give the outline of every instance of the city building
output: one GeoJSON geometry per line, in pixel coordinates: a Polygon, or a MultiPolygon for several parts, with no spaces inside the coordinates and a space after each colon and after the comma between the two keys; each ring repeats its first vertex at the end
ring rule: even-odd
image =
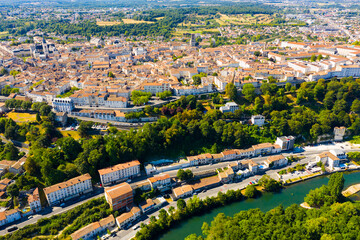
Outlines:
{"type": "Polygon", "coordinates": [[[21,217],[21,215],[19,209],[10,209],[12,210],[7,210],[3,212],[0,212],[0,226],[2,226],[11,223],[20,219],[21,217]]]}
{"type": "Polygon", "coordinates": [[[346,127],[342,126],[343,127],[335,127],[334,130],[334,141],[343,141],[344,137],[346,134],[346,129],[347,131],[346,127]]]}
{"type": "Polygon", "coordinates": [[[288,159],[282,155],[276,155],[272,156],[269,156],[265,162],[264,162],[267,167],[270,168],[276,168],[280,167],[285,166],[288,164],[288,159]]]}
{"type": "Polygon", "coordinates": [[[72,99],[70,98],[54,98],[52,102],[52,107],[53,107],[55,111],[60,112],[64,112],[71,113],[74,108],[74,103],[72,99]]]}
{"type": "Polygon", "coordinates": [[[235,102],[227,102],[225,105],[225,106],[220,107],[220,110],[222,113],[231,112],[233,113],[240,108],[239,107],[235,102]]]}
{"type": "Polygon", "coordinates": [[[88,173],[77,177],[73,178],[67,181],[60,183],[44,188],[44,192],[47,200],[50,206],[54,205],[90,192],[93,190],[90,173],[89,175],[88,173]]]}
{"type": "Polygon", "coordinates": [[[335,167],[339,167],[340,163],[340,159],[335,155],[330,152],[324,152],[320,154],[319,153],[316,157],[316,161],[318,162],[322,162],[325,165],[330,166],[328,167],[332,170],[334,170],[335,167]]]}
{"type": "Polygon", "coordinates": [[[86,240],[95,239],[96,237],[97,236],[101,234],[104,230],[109,229],[109,230],[115,226],[115,219],[113,215],[111,215],[105,218],[104,218],[99,221],[91,223],[84,227],[78,230],[72,234],[71,235],[72,240],[81,240],[79,239],[86,240]]]}
{"type": "Polygon", "coordinates": [[[290,150],[294,148],[295,138],[296,137],[290,136],[280,136],[282,137],[277,137],[275,144],[279,145],[283,151],[290,150]]]}
{"type": "Polygon", "coordinates": [[[30,207],[31,210],[35,213],[41,210],[41,203],[40,199],[39,190],[37,187],[33,192],[33,193],[28,195],[28,203],[30,207]]]}
{"type": "Polygon", "coordinates": [[[181,186],[179,187],[173,188],[172,193],[173,191],[174,199],[172,200],[176,200],[180,198],[185,198],[191,196],[193,194],[193,190],[192,186],[186,184],[186,185],[181,186]]]}
{"type": "Polygon", "coordinates": [[[264,125],[265,123],[265,117],[261,115],[255,115],[251,116],[251,123],[254,125],[256,125],[260,127],[264,125]]]}
{"type": "Polygon", "coordinates": [[[105,190],[105,196],[106,200],[109,204],[113,211],[115,211],[121,209],[127,208],[129,209],[133,204],[133,191],[131,187],[128,183],[125,182],[118,185],[111,187],[106,187],[105,190]]]}
{"type": "Polygon", "coordinates": [[[141,216],[141,212],[140,208],[136,207],[133,207],[130,211],[122,214],[116,218],[116,222],[117,226],[121,229],[124,229],[130,226],[141,216]]]}
{"type": "Polygon", "coordinates": [[[101,182],[103,186],[116,183],[122,181],[133,178],[134,177],[140,176],[140,163],[138,160],[134,160],[134,161],[118,164],[114,166],[103,169],[98,170],[100,177],[101,182]]]}
{"type": "Polygon", "coordinates": [[[163,173],[161,174],[159,174],[152,177],[148,178],[149,183],[150,183],[152,188],[154,189],[156,188],[161,191],[165,191],[169,189],[170,189],[171,185],[171,179],[169,175],[170,174],[163,173]]]}

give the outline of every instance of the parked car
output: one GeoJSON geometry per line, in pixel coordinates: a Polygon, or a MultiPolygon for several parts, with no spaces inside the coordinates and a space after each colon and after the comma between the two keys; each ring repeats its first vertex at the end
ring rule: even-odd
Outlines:
{"type": "Polygon", "coordinates": [[[11,226],[13,227],[9,227],[7,230],[7,232],[12,232],[18,229],[18,227],[16,226],[11,226]]]}
{"type": "Polygon", "coordinates": [[[61,207],[65,207],[66,204],[65,203],[61,203],[60,206],[61,207]]]}
{"type": "Polygon", "coordinates": [[[131,228],[134,230],[135,230],[139,228],[139,225],[136,225],[131,228]]]}

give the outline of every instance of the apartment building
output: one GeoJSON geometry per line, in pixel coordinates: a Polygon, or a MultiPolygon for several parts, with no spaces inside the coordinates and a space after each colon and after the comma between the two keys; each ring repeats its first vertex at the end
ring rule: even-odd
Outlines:
{"type": "Polygon", "coordinates": [[[128,183],[125,182],[115,186],[105,188],[105,197],[110,206],[113,210],[114,211],[125,208],[129,208],[132,206],[133,202],[133,191],[131,187],[128,183]]]}
{"type": "Polygon", "coordinates": [[[169,175],[164,173],[156,175],[155,176],[148,179],[149,182],[152,188],[154,189],[156,188],[161,191],[166,190],[170,187],[171,183],[171,179],[169,175]]]}
{"type": "Polygon", "coordinates": [[[52,107],[53,107],[55,111],[60,112],[64,112],[71,113],[71,112],[74,108],[74,103],[72,99],[68,98],[54,98],[52,102],[52,107]]]}
{"type": "Polygon", "coordinates": [[[282,137],[277,137],[275,144],[280,145],[282,150],[289,150],[294,148],[295,138],[294,136],[280,136],[282,137]]]}
{"type": "Polygon", "coordinates": [[[9,210],[2,212],[0,212],[0,226],[2,226],[11,223],[20,219],[21,217],[21,215],[19,209],[11,209],[13,210],[9,210]]]}
{"type": "Polygon", "coordinates": [[[156,95],[156,93],[167,91],[171,91],[170,84],[168,83],[147,83],[143,85],[145,93],[146,92],[150,92],[154,95],[156,95]]]}
{"type": "Polygon", "coordinates": [[[93,239],[99,234],[106,229],[111,229],[114,225],[115,227],[115,219],[113,215],[107,216],[109,217],[104,218],[99,221],[91,223],[88,225],[78,230],[72,234],[71,235],[72,240],[77,240],[81,239],[84,240],[93,239]]]}
{"type": "Polygon", "coordinates": [[[270,168],[274,167],[275,168],[285,166],[288,164],[288,159],[282,155],[276,155],[272,156],[269,156],[265,162],[264,162],[267,167],[270,168]]]}
{"type": "Polygon", "coordinates": [[[110,167],[103,169],[98,170],[100,177],[102,185],[104,186],[112,184],[131,178],[135,177],[140,176],[140,163],[138,160],[134,160],[134,161],[123,163],[110,167]]]}
{"type": "Polygon", "coordinates": [[[136,207],[133,207],[130,211],[122,214],[116,218],[116,222],[118,227],[121,229],[127,228],[126,227],[131,225],[137,218],[141,216],[141,212],[140,208],[136,207]]]}
{"type": "Polygon", "coordinates": [[[50,206],[55,205],[59,203],[70,199],[87,193],[92,191],[93,189],[91,181],[91,177],[88,173],[61,183],[56,184],[46,188],[44,188],[44,192],[47,200],[50,206]]]}

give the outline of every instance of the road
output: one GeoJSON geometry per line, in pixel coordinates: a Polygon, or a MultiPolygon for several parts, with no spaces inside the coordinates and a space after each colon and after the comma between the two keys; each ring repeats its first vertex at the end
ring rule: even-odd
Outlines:
{"type": "MultiPolygon", "coordinates": [[[[17,226],[19,229],[31,224],[35,224],[39,219],[44,218],[48,218],[58,214],[64,213],[92,199],[100,197],[104,195],[104,191],[103,188],[98,188],[100,189],[95,189],[94,191],[89,198],[77,199],[72,200],[74,201],[69,201],[67,202],[65,207],[61,207],[57,206],[44,208],[42,211],[37,214],[32,215],[32,219],[24,218],[19,223],[19,221],[14,224],[10,225],[13,226],[17,226]]],[[[10,226],[6,226],[4,227],[0,227],[0,236],[4,235],[7,233],[6,228],[10,226]]]]}

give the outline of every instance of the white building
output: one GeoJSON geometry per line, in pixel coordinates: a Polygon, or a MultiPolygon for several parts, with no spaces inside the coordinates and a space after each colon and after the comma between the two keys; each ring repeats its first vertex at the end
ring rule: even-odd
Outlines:
{"type": "Polygon", "coordinates": [[[112,95],[106,99],[104,105],[105,107],[114,108],[126,108],[128,103],[126,98],[124,97],[120,97],[112,96],[112,95]]]}
{"type": "Polygon", "coordinates": [[[93,239],[99,234],[107,229],[111,230],[110,229],[114,226],[115,226],[115,219],[113,215],[107,216],[109,217],[104,218],[99,221],[91,223],[84,227],[78,230],[72,234],[71,235],[72,240],[80,240],[78,239],[86,240],[93,239]]]}
{"type": "Polygon", "coordinates": [[[20,219],[21,217],[20,211],[17,209],[11,209],[13,210],[9,210],[2,212],[0,212],[0,226],[11,223],[20,219]]]}
{"type": "Polygon", "coordinates": [[[225,106],[220,107],[220,111],[223,113],[227,112],[231,112],[233,113],[240,108],[239,107],[235,102],[227,102],[225,105],[225,106]]]}
{"type": "Polygon", "coordinates": [[[316,157],[316,161],[319,162],[321,161],[324,165],[328,165],[332,171],[335,167],[339,167],[340,161],[340,159],[336,156],[330,152],[324,152],[322,153],[317,155],[316,157]]]}
{"type": "Polygon", "coordinates": [[[37,187],[32,194],[28,196],[28,201],[30,208],[34,213],[40,211],[41,209],[41,205],[39,193],[39,189],[37,187]]]}
{"type": "Polygon", "coordinates": [[[158,93],[166,91],[171,91],[170,84],[168,83],[148,83],[144,84],[144,92],[150,92],[154,95],[156,95],[156,93],[158,93]]]}
{"type": "Polygon", "coordinates": [[[103,169],[98,170],[100,176],[101,182],[103,186],[115,183],[124,180],[135,177],[140,175],[140,163],[138,160],[134,160],[134,161],[123,163],[110,167],[103,169]]]}
{"type": "Polygon", "coordinates": [[[47,200],[50,206],[51,206],[78,196],[85,194],[92,191],[93,190],[91,181],[91,177],[89,173],[76,177],[67,181],[50,186],[51,187],[44,188],[44,192],[47,200]]]}
{"type": "Polygon", "coordinates": [[[58,112],[65,112],[70,113],[74,108],[74,103],[72,99],[68,98],[54,98],[52,102],[52,105],[54,109],[58,112]]]}
{"type": "Polygon", "coordinates": [[[169,189],[169,188],[171,184],[171,179],[169,175],[170,174],[163,173],[161,174],[156,175],[153,177],[148,178],[148,180],[152,188],[154,189],[156,188],[161,191],[169,189]]]}
{"type": "Polygon", "coordinates": [[[281,145],[281,150],[289,150],[294,148],[295,138],[296,137],[290,136],[280,136],[282,137],[277,137],[275,144],[279,145],[280,147],[281,145]]]}
{"type": "Polygon", "coordinates": [[[133,207],[130,211],[122,214],[116,218],[116,222],[117,226],[121,229],[125,229],[127,227],[131,226],[135,220],[141,216],[141,212],[140,208],[136,207],[133,207]]]}
{"type": "Polygon", "coordinates": [[[260,126],[260,127],[264,125],[265,123],[265,117],[261,115],[253,115],[251,118],[251,123],[254,125],[260,126]]]}
{"type": "Polygon", "coordinates": [[[277,155],[273,156],[269,156],[265,162],[264,162],[267,167],[270,168],[274,167],[275,168],[285,166],[288,164],[288,159],[282,155],[277,155]]]}

